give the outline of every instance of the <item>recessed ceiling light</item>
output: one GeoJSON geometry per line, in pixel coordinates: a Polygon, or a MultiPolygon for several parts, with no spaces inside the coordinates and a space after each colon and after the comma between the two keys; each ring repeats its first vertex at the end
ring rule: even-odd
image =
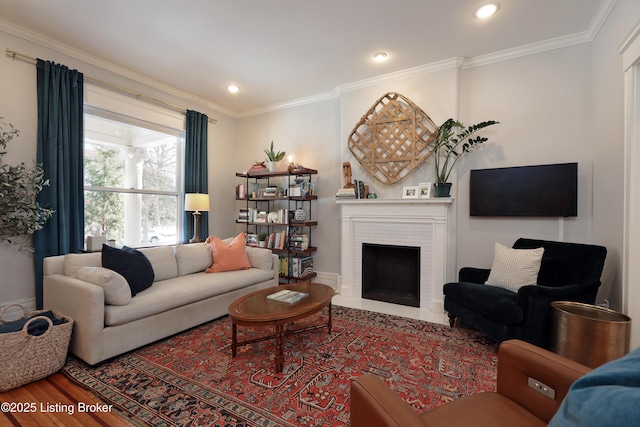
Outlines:
{"type": "Polygon", "coordinates": [[[383,52],[379,52],[375,54],[374,53],[373,59],[378,62],[382,62],[386,60],[388,57],[387,53],[383,52]]]}
{"type": "Polygon", "coordinates": [[[474,15],[477,18],[483,19],[487,18],[491,16],[497,11],[499,7],[499,3],[489,3],[487,4],[482,6],[475,10],[474,15]]]}
{"type": "Polygon", "coordinates": [[[234,85],[231,85],[227,86],[228,91],[232,93],[236,93],[241,89],[238,86],[234,85]]]}

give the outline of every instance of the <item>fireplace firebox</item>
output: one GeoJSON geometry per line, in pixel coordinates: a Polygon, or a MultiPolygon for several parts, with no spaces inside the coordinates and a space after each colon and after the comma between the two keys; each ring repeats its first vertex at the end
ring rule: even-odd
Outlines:
{"type": "Polygon", "coordinates": [[[362,298],[392,303],[414,307],[420,307],[420,247],[387,245],[380,244],[362,243],[362,298]]]}

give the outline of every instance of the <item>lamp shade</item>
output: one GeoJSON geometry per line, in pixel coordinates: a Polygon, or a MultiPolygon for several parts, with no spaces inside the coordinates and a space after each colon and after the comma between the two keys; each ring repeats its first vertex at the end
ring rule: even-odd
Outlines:
{"type": "Polygon", "coordinates": [[[209,194],[191,193],[186,193],[185,196],[185,211],[209,211],[209,194]]]}

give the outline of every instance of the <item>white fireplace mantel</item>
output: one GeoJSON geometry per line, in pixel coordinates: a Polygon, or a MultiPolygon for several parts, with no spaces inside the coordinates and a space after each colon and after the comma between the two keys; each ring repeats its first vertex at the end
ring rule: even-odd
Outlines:
{"type": "Polygon", "coordinates": [[[339,284],[339,291],[342,297],[362,300],[362,244],[367,243],[406,246],[416,246],[421,248],[420,297],[420,308],[436,313],[444,313],[442,286],[448,280],[455,263],[455,251],[454,224],[451,220],[450,207],[454,200],[450,198],[428,198],[424,199],[340,199],[335,201],[340,205],[341,215],[341,274],[339,284]]]}

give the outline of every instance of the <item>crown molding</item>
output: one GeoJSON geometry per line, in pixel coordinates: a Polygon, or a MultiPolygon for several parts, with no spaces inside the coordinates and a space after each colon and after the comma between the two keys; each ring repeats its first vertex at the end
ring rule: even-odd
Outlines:
{"type": "Polygon", "coordinates": [[[464,58],[458,57],[449,59],[390,73],[375,77],[354,82],[336,87],[336,92],[340,94],[376,85],[387,82],[435,72],[449,69],[458,68],[464,63],[464,58]]]}
{"type": "Polygon", "coordinates": [[[319,94],[285,102],[245,111],[237,117],[242,118],[275,111],[296,107],[328,100],[338,98],[339,94],[335,91],[330,91],[319,94]]]}
{"type": "Polygon", "coordinates": [[[238,113],[230,110],[203,98],[197,96],[187,91],[183,91],[147,76],[124,67],[120,66],[96,56],[40,34],[16,25],[7,21],[0,19],[0,30],[24,40],[55,51],[117,75],[145,85],[181,99],[210,109],[232,117],[238,117],[238,113]]]}
{"type": "Polygon", "coordinates": [[[605,0],[600,5],[594,17],[586,31],[566,36],[555,38],[489,54],[467,59],[461,68],[466,69],[514,59],[553,50],[589,42],[593,41],[618,0],[605,0]]]}

